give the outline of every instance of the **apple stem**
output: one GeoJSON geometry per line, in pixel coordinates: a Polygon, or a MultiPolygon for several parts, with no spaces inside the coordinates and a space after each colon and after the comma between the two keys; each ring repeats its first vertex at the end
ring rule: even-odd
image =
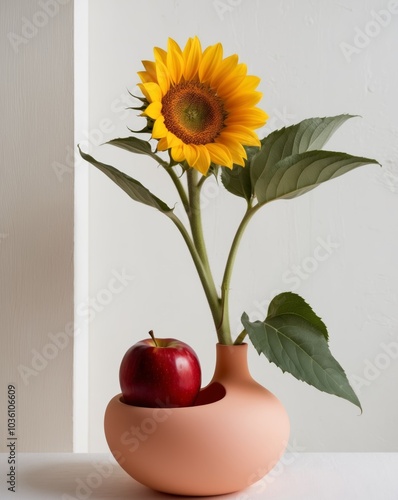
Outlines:
{"type": "Polygon", "coordinates": [[[156,347],[158,347],[158,344],[154,335],[154,333],[152,329],[151,331],[150,329],[149,334],[153,340],[155,344],[156,347]]]}

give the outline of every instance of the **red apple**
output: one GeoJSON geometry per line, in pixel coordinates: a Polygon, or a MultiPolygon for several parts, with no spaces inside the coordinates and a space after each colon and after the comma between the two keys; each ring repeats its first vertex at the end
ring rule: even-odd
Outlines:
{"type": "Polygon", "coordinates": [[[177,407],[192,406],[201,387],[201,370],[198,358],[193,349],[183,342],[172,338],[155,338],[151,330],[151,339],[142,340],[133,345],[126,353],[121,363],[119,377],[124,402],[131,405],[149,407],[177,407]]]}

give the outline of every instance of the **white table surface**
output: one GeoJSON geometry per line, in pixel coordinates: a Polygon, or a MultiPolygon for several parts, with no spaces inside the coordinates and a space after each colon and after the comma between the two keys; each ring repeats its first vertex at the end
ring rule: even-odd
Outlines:
{"type": "MultiPolygon", "coordinates": [[[[291,500],[398,500],[398,453],[287,453],[277,467],[265,478],[244,491],[219,497],[205,497],[221,499],[248,500],[256,499],[291,500]]],[[[8,470],[7,455],[3,453],[0,457],[0,499],[35,500],[85,500],[106,499],[169,500],[176,498],[181,500],[186,497],[176,497],[155,492],[141,485],[129,477],[108,454],[73,454],[69,453],[29,454],[18,454],[17,460],[16,493],[8,492],[6,483],[8,470]]]]}

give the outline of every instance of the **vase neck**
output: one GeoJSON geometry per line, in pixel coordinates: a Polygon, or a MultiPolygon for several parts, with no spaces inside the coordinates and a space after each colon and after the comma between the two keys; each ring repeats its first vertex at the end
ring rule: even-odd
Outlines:
{"type": "Polygon", "coordinates": [[[247,344],[235,345],[230,345],[216,344],[216,363],[215,372],[213,377],[213,381],[221,381],[225,379],[234,379],[236,378],[240,380],[247,379],[252,379],[248,368],[247,353],[247,344]]]}

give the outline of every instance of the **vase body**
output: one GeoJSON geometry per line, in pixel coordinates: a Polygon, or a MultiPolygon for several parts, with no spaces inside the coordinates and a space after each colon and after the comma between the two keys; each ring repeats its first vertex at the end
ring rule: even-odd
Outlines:
{"type": "Polygon", "coordinates": [[[276,464],[281,457],[288,442],[290,426],[287,414],[282,404],[273,394],[253,380],[247,367],[247,344],[229,346],[218,344],[215,373],[209,385],[200,392],[195,406],[180,408],[150,408],[131,406],[123,403],[121,394],[114,397],[108,405],[105,415],[105,434],[110,450],[123,469],[136,480],[152,489],[172,494],[200,496],[230,493],[246,488],[266,475],[276,464]]]}

